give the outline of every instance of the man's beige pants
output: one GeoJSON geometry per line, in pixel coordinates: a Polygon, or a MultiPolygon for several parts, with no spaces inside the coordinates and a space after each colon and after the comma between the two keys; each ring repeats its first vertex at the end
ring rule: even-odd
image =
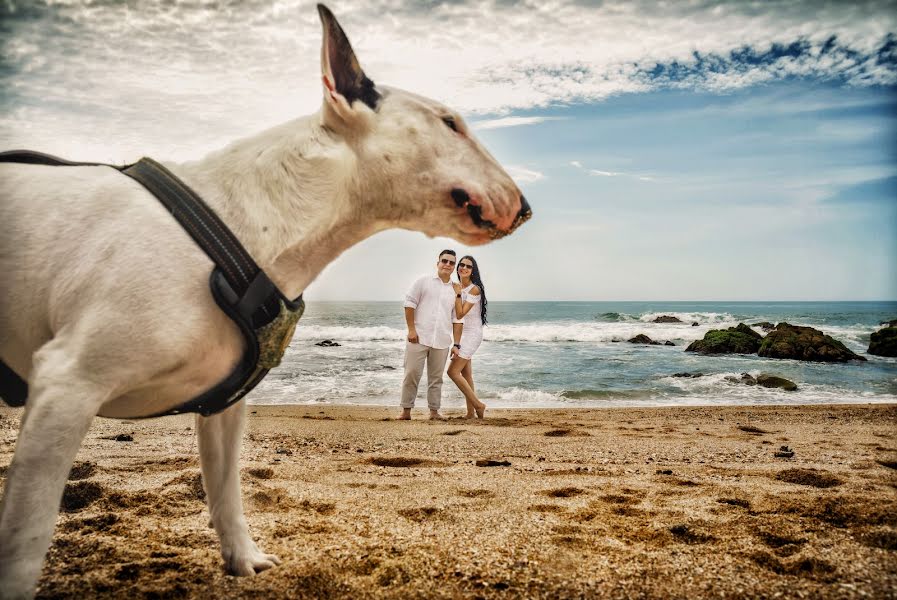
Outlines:
{"type": "Polygon", "coordinates": [[[441,391],[446,362],[450,352],[450,348],[440,349],[429,347],[416,343],[406,342],[404,369],[404,378],[402,390],[401,408],[413,408],[416,398],[425,362],[427,366],[427,397],[429,410],[439,410],[441,403],[441,391]]]}

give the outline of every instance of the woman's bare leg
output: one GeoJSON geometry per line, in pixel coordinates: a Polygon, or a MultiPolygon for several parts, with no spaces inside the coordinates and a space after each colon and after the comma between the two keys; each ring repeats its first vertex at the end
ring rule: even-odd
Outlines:
{"type": "Polygon", "coordinates": [[[472,368],[472,359],[470,359],[461,371],[462,375],[468,383],[471,388],[475,391],[475,387],[473,379],[472,368]]]}
{"type": "Polygon", "coordinates": [[[461,373],[464,368],[470,361],[455,355],[451,361],[448,372],[450,378],[464,395],[467,406],[467,413],[466,418],[473,418],[477,412],[477,407],[483,406],[477,397],[473,389],[461,373]]]}
{"type": "MultiPolygon", "coordinates": [[[[472,359],[470,359],[460,372],[469,385],[471,389],[475,391],[472,368],[472,359]]],[[[486,406],[481,400],[478,407],[474,407],[477,418],[484,418],[486,406]]]]}

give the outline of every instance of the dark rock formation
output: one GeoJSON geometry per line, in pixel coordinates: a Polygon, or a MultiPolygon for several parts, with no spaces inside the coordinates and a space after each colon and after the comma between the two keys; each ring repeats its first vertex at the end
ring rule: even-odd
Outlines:
{"type": "Polygon", "coordinates": [[[751,326],[754,327],[758,327],[762,329],[767,332],[772,330],[775,329],[775,325],[769,322],[758,322],[760,323],[755,323],[751,326]]]}
{"type": "Polygon", "coordinates": [[[854,353],[840,342],[818,330],[811,327],[795,326],[782,322],[762,340],[758,353],[762,357],[800,360],[822,362],[845,362],[849,360],[858,360],[865,361],[865,358],[854,353]]]}
{"type": "Polygon", "coordinates": [[[652,321],[655,323],[681,323],[682,321],[678,318],[674,316],[663,315],[657,317],[652,321]]]}
{"type": "Polygon", "coordinates": [[[787,379],[773,375],[762,373],[757,377],[756,381],[757,385],[769,388],[780,388],[789,391],[795,391],[798,389],[795,383],[787,379]]]}
{"type": "Polygon", "coordinates": [[[653,340],[644,334],[638,334],[638,335],[626,341],[630,343],[639,344],[643,344],[658,345],[661,343],[653,340]]]}
{"type": "Polygon", "coordinates": [[[759,349],[762,336],[743,323],[735,327],[731,327],[725,330],[711,330],[706,333],[703,339],[694,341],[687,347],[685,351],[707,354],[724,354],[728,353],[753,354],[759,349]]]}
{"type": "Polygon", "coordinates": [[[747,372],[742,373],[740,378],[735,376],[728,376],[724,378],[727,381],[734,383],[741,383],[752,386],[757,384],[757,380],[747,372]]]}
{"type": "Polygon", "coordinates": [[[676,373],[672,375],[672,377],[683,378],[695,378],[702,377],[704,373],[698,372],[694,373],[686,372],[679,372],[681,373],[676,373]]]}
{"type": "MultiPolygon", "coordinates": [[[[872,333],[868,350],[869,354],[888,357],[897,357],[897,326],[890,325],[876,332],[872,333]]],[[[897,321],[893,321],[890,323],[897,323],[897,321]]]]}
{"type": "Polygon", "coordinates": [[[897,327],[897,319],[892,320],[880,322],[880,325],[884,325],[888,327],[897,327]]]}
{"type": "Polygon", "coordinates": [[[664,342],[664,345],[669,346],[675,346],[677,345],[673,342],[668,340],[664,342]]]}
{"type": "Polygon", "coordinates": [[[694,326],[699,326],[699,323],[697,322],[692,322],[692,325],[690,326],[696,327],[694,326]]]}
{"type": "Polygon", "coordinates": [[[316,346],[327,347],[335,347],[342,346],[338,343],[333,341],[329,340],[324,340],[315,344],[316,346]]]}

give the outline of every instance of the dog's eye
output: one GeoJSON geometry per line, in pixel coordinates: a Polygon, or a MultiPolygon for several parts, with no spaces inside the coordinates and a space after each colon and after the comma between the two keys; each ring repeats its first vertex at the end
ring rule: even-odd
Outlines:
{"type": "Polygon", "coordinates": [[[454,117],[450,116],[443,116],[442,120],[449,128],[458,133],[458,127],[454,117]]]}

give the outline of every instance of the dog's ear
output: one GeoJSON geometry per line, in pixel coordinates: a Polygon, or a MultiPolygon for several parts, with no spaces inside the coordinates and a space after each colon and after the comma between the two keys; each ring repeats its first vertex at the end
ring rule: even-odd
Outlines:
{"type": "Polygon", "coordinates": [[[353,103],[360,102],[371,110],[376,110],[380,97],[372,81],[364,74],[347,37],[331,11],[321,3],[317,7],[322,23],[323,35],[321,57],[322,80],[324,88],[325,110],[325,118],[335,117],[347,123],[357,120],[359,110],[364,110],[353,103]],[[327,114],[327,107],[332,111],[331,115],[327,114]]]}

